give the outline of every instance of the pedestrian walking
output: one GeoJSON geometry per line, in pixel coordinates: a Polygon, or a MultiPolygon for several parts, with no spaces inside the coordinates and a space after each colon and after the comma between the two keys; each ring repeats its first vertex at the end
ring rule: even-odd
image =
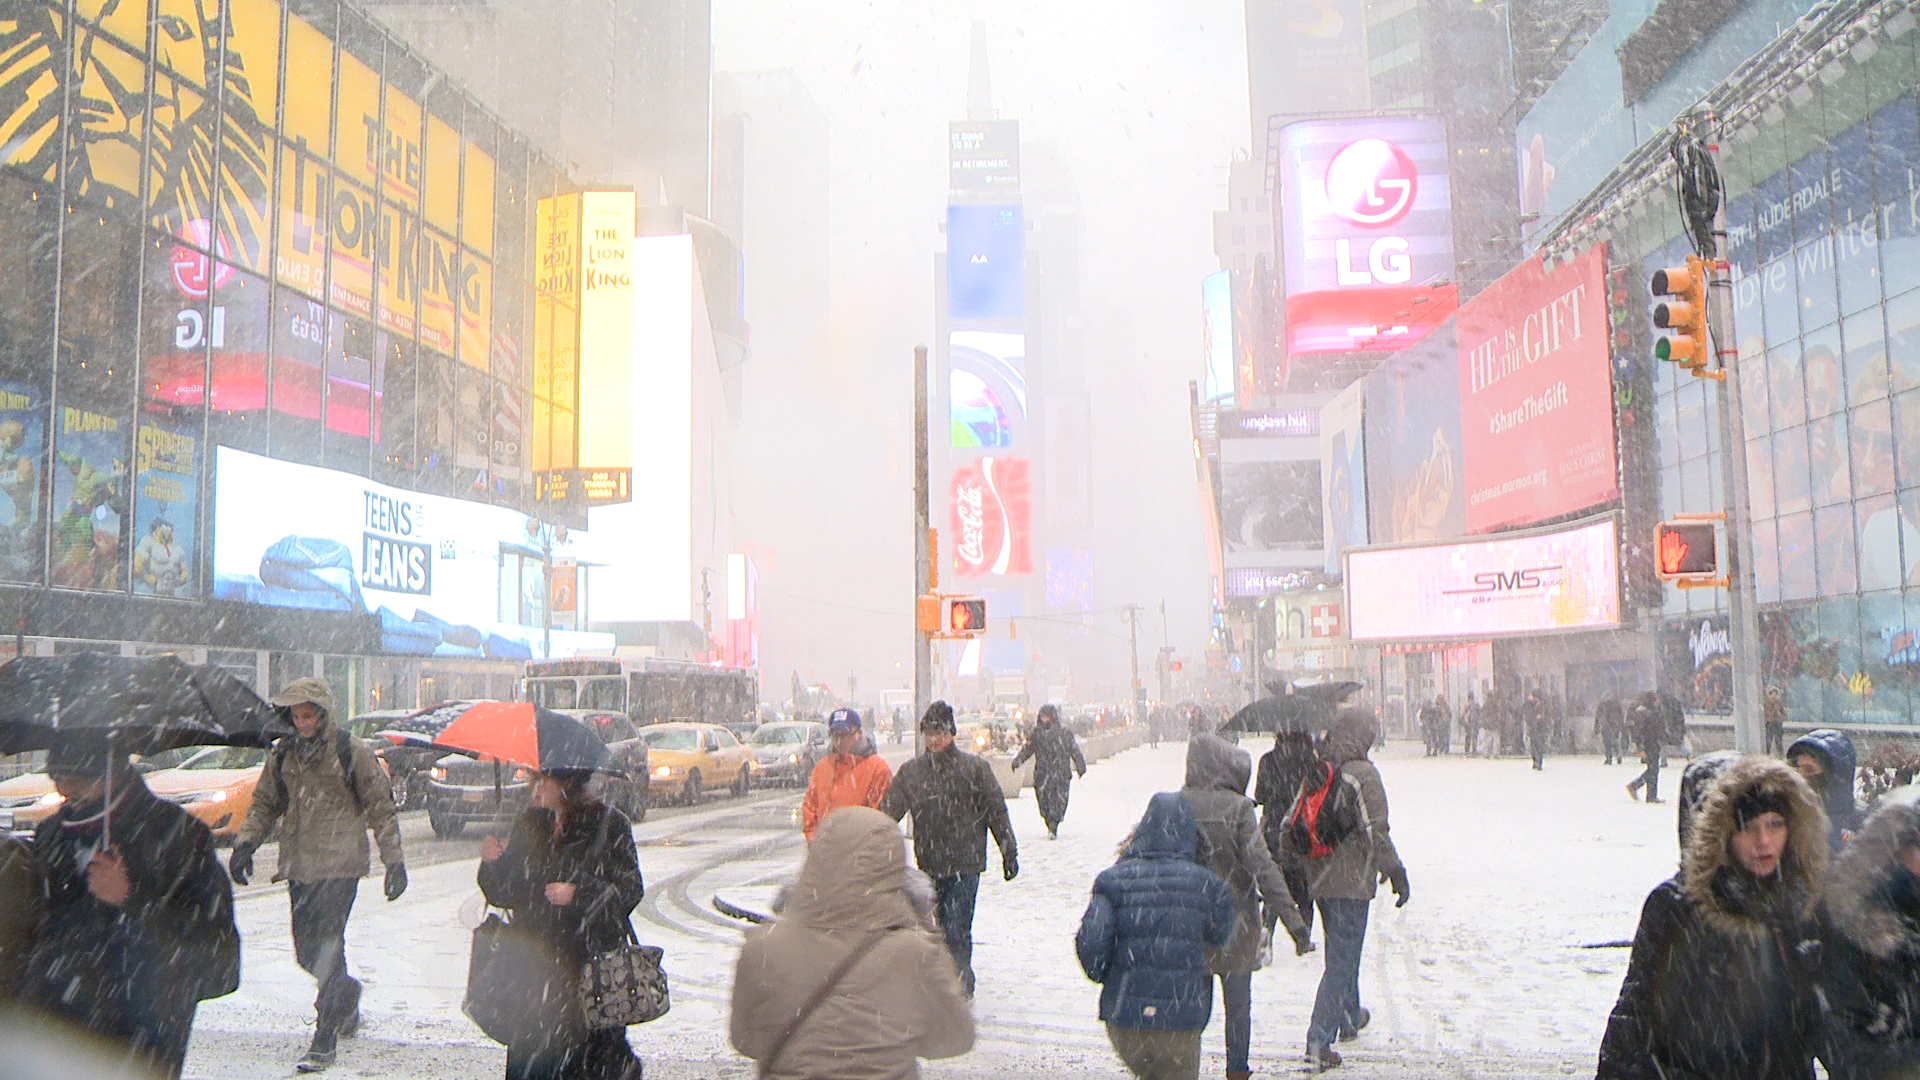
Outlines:
{"type": "Polygon", "coordinates": [[[1526,738],[1532,759],[1532,768],[1536,771],[1542,771],[1552,732],[1552,715],[1551,708],[1544,694],[1537,689],[1528,694],[1523,707],[1523,719],[1526,738]]]}
{"type": "Polygon", "coordinates": [[[1610,690],[1600,700],[1595,709],[1595,734],[1603,746],[1604,764],[1611,765],[1625,758],[1623,739],[1625,724],[1625,712],[1617,696],[1610,690]]]}
{"type": "Polygon", "coordinates": [[[830,754],[814,765],[801,806],[802,833],[810,843],[821,821],[833,810],[851,806],[861,806],[877,809],[892,780],[892,771],[863,732],[861,717],[854,709],[842,707],[833,710],[828,719],[830,754]]]}
{"type": "MultiPolygon", "coordinates": [[[[1310,933],[1313,921],[1313,911],[1305,856],[1287,843],[1284,836],[1287,816],[1303,783],[1312,775],[1319,762],[1311,733],[1276,731],[1274,748],[1261,757],[1256,770],[1254,802],[1259,806],[1261,836],[1281,872],[1305,929],[1310,933]]],[[[1277,911],[1266,917],[1266,929],[1270,935],[1279,917],[1277,911]]]]}
{"type": "Polygon", "coordinates": [[[1768,754],[1782,754],[1784,747],[1784,732],[1788,713],[1782,692],[1778,686],[1768,688],[1763,706],[1764,742],[1764,752],[1768,754]]]}
{"type": "Polygon", "coordinates": [[[779,920],[749,933],[736,964],[729,1027],[733,1047],[759,1064],[759,1075],[770,1080],[907,1080],[918,1076],[917,1059],[956,1057],[972,1048],[975,1028],[948,949],[909,896],[904,847],[898,827],[883,814],[861,806],[835,810],[822,821],[779,920]]]}
{"type": "Polygon", "coordinates": [[[1789,767],[1768,758],[1745,758],[1724,769],[1694,821],[1680,872],[1654,889],[1645,901],[1624,980],[1601,1043],[1596,1080],[1641,1080],[1652,1077],[1686,1077],[1690,1080],[1811,1080],[1819,1035],[1819,1008],[1813,989],[1819,954],[1814,910],[1826,861],[1824,815],[1811,789],[1789,767]]]}
{"type": "Polygon", "coordinates": [[[1253,766],[1249,754],[1215,735],[1196,735],[1189,740],[1182,796],[1190,807],[1200,839],[1201,861],[1226,887],[1235,905],[1233,932],[1227,944],[1208,951],[1208,969],[1220,978],[1225,1016],[1226,1072],[1229,1080],[1245,1080],[1250,1076],[1251,988],[1252,972],[1257,969],[1265,925],[1260,908],[1287,928],[1298,955],[1308,950],[1308,930],[1259,830],[1255,805],[1246,793],[1253,766]]]}
{"type": "Polygon", "coordinates": [[[312,1043],[294,1067],[302,1073],[323,1071],[336,1061],[338,1040],[358,1033],[362,985],[350,975],[345,954],[345,933],[361,880],[370,870],[368,833],[371,829],[385,867],[384,894],[390,902],[406,891],[407,879],[391,786],[373,751],[332,720],[334,698],[325,680],[310,677],[291,680],[271,701],[289,718],[296,735],[282,738],[269,754],[227,865],[234,884],[245,886],[252,877],[254,852],[278,825],[278,858],[274,880],[288,882],[295,961],[317,980],[316,1019],[312,1043]]]}
{"type": "Polygon", "coordinates": [[[1470,690],[1461,713],[1461,723],[1463,738],[1463,750],[1466,756],[1471,757],[1478,753],[1478,741],[1483,718],[1481,706],[1477,700],[1474,692],[1470,690]]]}
{"type": "Polygon", "coordinates": [[[233,992],[240,978],[240,940],[234,920],[232,892],[216,856],[210,830],[178,806],[153,795],[126,756],[104,741],[73,736],[50,749],[46,769],[65,802],[36,828],[33,846],[44,875],[44,910],[28,961],[21,996],[23,1003],[124,1053],[139,1076],[180,1077],[198,1003],[233,992]]]}
{"type": "Polygon", "coordinates": [[[1836,1080],[1907,1080],[1920,1074],[1920,789],[1909,785],[1882,797],[1852,843],[1837,857],[1827,879],[1820,987],[1827,1008],[1823,1062],[1836,1080]]]}
{"type": "Polygon", "coordinates": [[[1639,697],[1627,715],[1628,729],[1641,750],[1641,760],[1646,764],[1643,773],[1628,783],[1625,789],[1631,798],[1638,799],[1643,788],[1647,791],[1645,802],[1652,804],[1662,803],[1658,793],[1666,726],[1654,692],[1648,690],[1639,697]]]}
{"type": "Polygon", "coordinates": [[[1176,793],[1158,793],[1151,798],[1143,816],[1123,845],[1119,861],[1098,875],[1074,945],[1082,967],[1090,979],[1102,985],[1098,1015],[1124,1065],[1140,1080],[1198,1080],[1202,1033],[1211,1016],[1211,976],[1206,953],[1228,946],[1237,918],[1228,887],[1199,861],[1200,835],[1188,800],[1176,793]]]}
{"type": "Polygon", "coordinates": [[[1017,845],[999,783],[987,761],[955,747],[956,724],[951,706],[936,699],[919,721],[925,752],[903,764],[883,799],[880,809],[896,821],[913,814],[913,844],[917,867],[934,882],[936,915],[968,999],[974,995],[975,975],[972,966],[972,926],[981,875],[985,870],[987,835],[991,833],[1000,851],[1004,880],[1013,881],[1019,872],[1017,845]]]}
{"type": "Polygon", "coordinates": [[[524,1027],[507,1042],[505,1080],[640,1080],[643,1071],[628,1042],[625,1028],[588,1029],[578,983],[590,958],[624,946],[631,936],[630,915],[645,894],[630,819],[591,794],[589,770],[556,769],[534,775],[530,807],[519,815],[506,842],[492,835],[482,839],[477,882],[489,904],[509,911],[512,931],[538,946],[518,954],[542,969],[515,983],[528,989],[524,1027]]]}
{"type": "Polygon", "coordinates": [[[1829,822],[1829,854],[1838,854],[1859,828],[1862,816],[1855,799],[1856,754],[1850,738],[1841,731],[1822,728],[1811,731],[1797,739],[1787,750],[1786,760],[1808,783],[1820,798],[1829,822]]]}
{"type": "Polygon", "coordinates": [[[1358,790],[1359,827],[1340,839],[1327,856],[1310,860],[1310,887],[1319,911],[1325,945],[1325,964],[1306,1037],[1306,1057],[1311,1067],[1321,1071],[1339,1066],[1342,1060],[1331,1044],[1356,1037],[1371,1018],[1361,1003],[1358,982],[1370,905],[1380,883],[1389,882],[1400,908],[1411,898],[1409,877],[1391,839],[1388,801],[1381,776],[1367,755],[1378,734],[1377,719],[1363,710],[1348,707],[1337,714],[1327,736],[1326,756],[1337,771],[1336,781],[1352,783],[1358,790]]]}
{"type": "Polygon", "coordinates": [[[44,909],[44,882],[39,862],[29,844],[0,832],[0,1011],[17,1001],[27,968],[27,963],[44,909]]]}
{"type": "Polygon", "coordinates": [[[1042,706],[1038,712],[1035,728],[1012,761],[1011,768],[1017,770],[1030,758],[1034,763],[1033,784],[1038,807],[1050,839],[1057,839],[1057,831],[1068,807],[1072,775],[1085,776],[1086,762],[1074,733],[1060,721],[1058,707],[1050,703],[1042,706]]]}

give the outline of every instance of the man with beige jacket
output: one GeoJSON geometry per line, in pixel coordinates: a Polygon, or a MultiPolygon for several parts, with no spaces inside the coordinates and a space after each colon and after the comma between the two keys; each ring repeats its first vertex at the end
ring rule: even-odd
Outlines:
{"type": "Polygon", "coordinates": [[[360,881],[370,870],[368,831],[373,831],[386,872],[384,893],[391,902],[408,886],[399,830],[388,779],[372,750],[331,721],[334,699],[325,680],[305,677],[289,682],[271,702],[286,713],[297,734],[282,739],[269,755],[228,864],[233,882],[245,886],[253,873],[253,854],[278,822],[278,861],[274,880],[288,881],[295,955],[299,965],[318,980],[315,1033],[310,1047],[294,1066],[301,1073],[322,1071],[335,1061],[337,1039],[358,1031],[361,984],[347,973],[344,935],[360,881]]]}

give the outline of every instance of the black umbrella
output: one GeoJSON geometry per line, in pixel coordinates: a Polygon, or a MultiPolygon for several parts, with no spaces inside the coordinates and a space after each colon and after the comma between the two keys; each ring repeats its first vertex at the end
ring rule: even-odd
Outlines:
{"type": "Polygon", "coordinates": [[[183,746],[217,744],[264,746],[293,730],[288,722],[246,685],[218,667],[190,665],[173,656],[131,657],[97,653],[82,653],[60,657],[21,657],[0,666],[0,755],[49,748],[67,739],[97,739],[119,752],[148,754],[183,746]]]}
{"type": "Polygon", "coordinates": [[[1345,699],[1360,688],[1360,684],[1352,682],[1327,683],[1285,687],[1286,692],[1258,700],[1236,712],[1220,730],[1227,731],[1303,734],[1316,735],[1328,727],[1336,710],[1345,699]]]}

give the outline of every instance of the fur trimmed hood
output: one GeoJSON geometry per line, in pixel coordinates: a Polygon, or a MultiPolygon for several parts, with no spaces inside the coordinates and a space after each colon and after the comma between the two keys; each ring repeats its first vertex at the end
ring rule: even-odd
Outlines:
{"type": "Polygon", "coordinates": [[[1681,875],[1681,888],[1710,924],[1730,933],[1763,934],[1769,929],[1758,904],[1748,903],[1731,881],[1722,883],[1723,872],[1734,865],[1729,843],[1735,832],[1735,802],[1745,796],[1760,795],[1784,802],[1789,807],[1788,842],[1780,873],[1795,915],[1808,914],[1818,899],[1827,861],[1827,820],[1817,795],[1795,770],[1772,758],[1748,757],[1729,765],[1721,772],[1694,820],[1681,875]]]}
{"type": "Polygon", "coordinates": [[[1883,796],[1853,841],[1834,863],[1826,888],[1828,911],[1833,926],[1867,954],[1885,960],[1902,951],[1920,952],[1920,923],[1894,908],[1892,891],[1900,876],[1908,873],[1901,864],[1901,849],[1920,843],[1920,787],[1908,786],[1883,796]]]}

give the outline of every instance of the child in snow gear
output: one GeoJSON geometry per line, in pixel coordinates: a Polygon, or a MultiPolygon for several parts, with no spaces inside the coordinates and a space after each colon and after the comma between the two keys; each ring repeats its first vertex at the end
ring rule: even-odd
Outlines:
{"type": "Polygon", "coordinates": [[[1011,763],[1011,768],[1017,770],[1030,758],[1034,763],[1033,783],[1039,810],[1051,838],[1057,838],[1057,831],[1068,807],[1071,779],[1069,765],[1074,775],[1085,777],[1086,761],[1072,731],[1060,721],[1058,707],[1048,703],[1039,709],[1035,728],[1011,763]]]}
{"type": "Polygon", "coordinates": [[[309,1049],[295,1065],[298,1072],[316,1072],[334,1064],[338,1038],[353,1036],[359,1028],[361,984],[348,973],[345,957],[345,932],[361,878],[370,870],[368,832],[371,828],[386,868],[384,891],[388,901],[397,899],[408,885],[391,786],[372,750],[332,723],[333,696],[324,679],[302,677],[287,684],[271,701],[287,714],[297,734],[283,738],[269,756],[228,864],[233,883],[245,886],[253,874],[253,854],[278,822],[280,855],[274,880],[288,880],[295,960],[318,980],[315,1033],[309,1049]]]}
{"type": "Polygon", "coordinates": [[[1087,977],[1102,985],[1098,1016],[1107,1026],[1111,1043],[1130,1071],[1143,1080],[1197,1080],[1203,1032],[1211,1013],[1211,981],[1206,952],[1227,947],[1237,919],[1230,891],[1215,874],[1197,862],[1200,837],[1188,801],[1173,792],[1152,796],[1146,811],[1123,846],[1119,861],[1098,875],[1074,945],[1087,977]]]}

